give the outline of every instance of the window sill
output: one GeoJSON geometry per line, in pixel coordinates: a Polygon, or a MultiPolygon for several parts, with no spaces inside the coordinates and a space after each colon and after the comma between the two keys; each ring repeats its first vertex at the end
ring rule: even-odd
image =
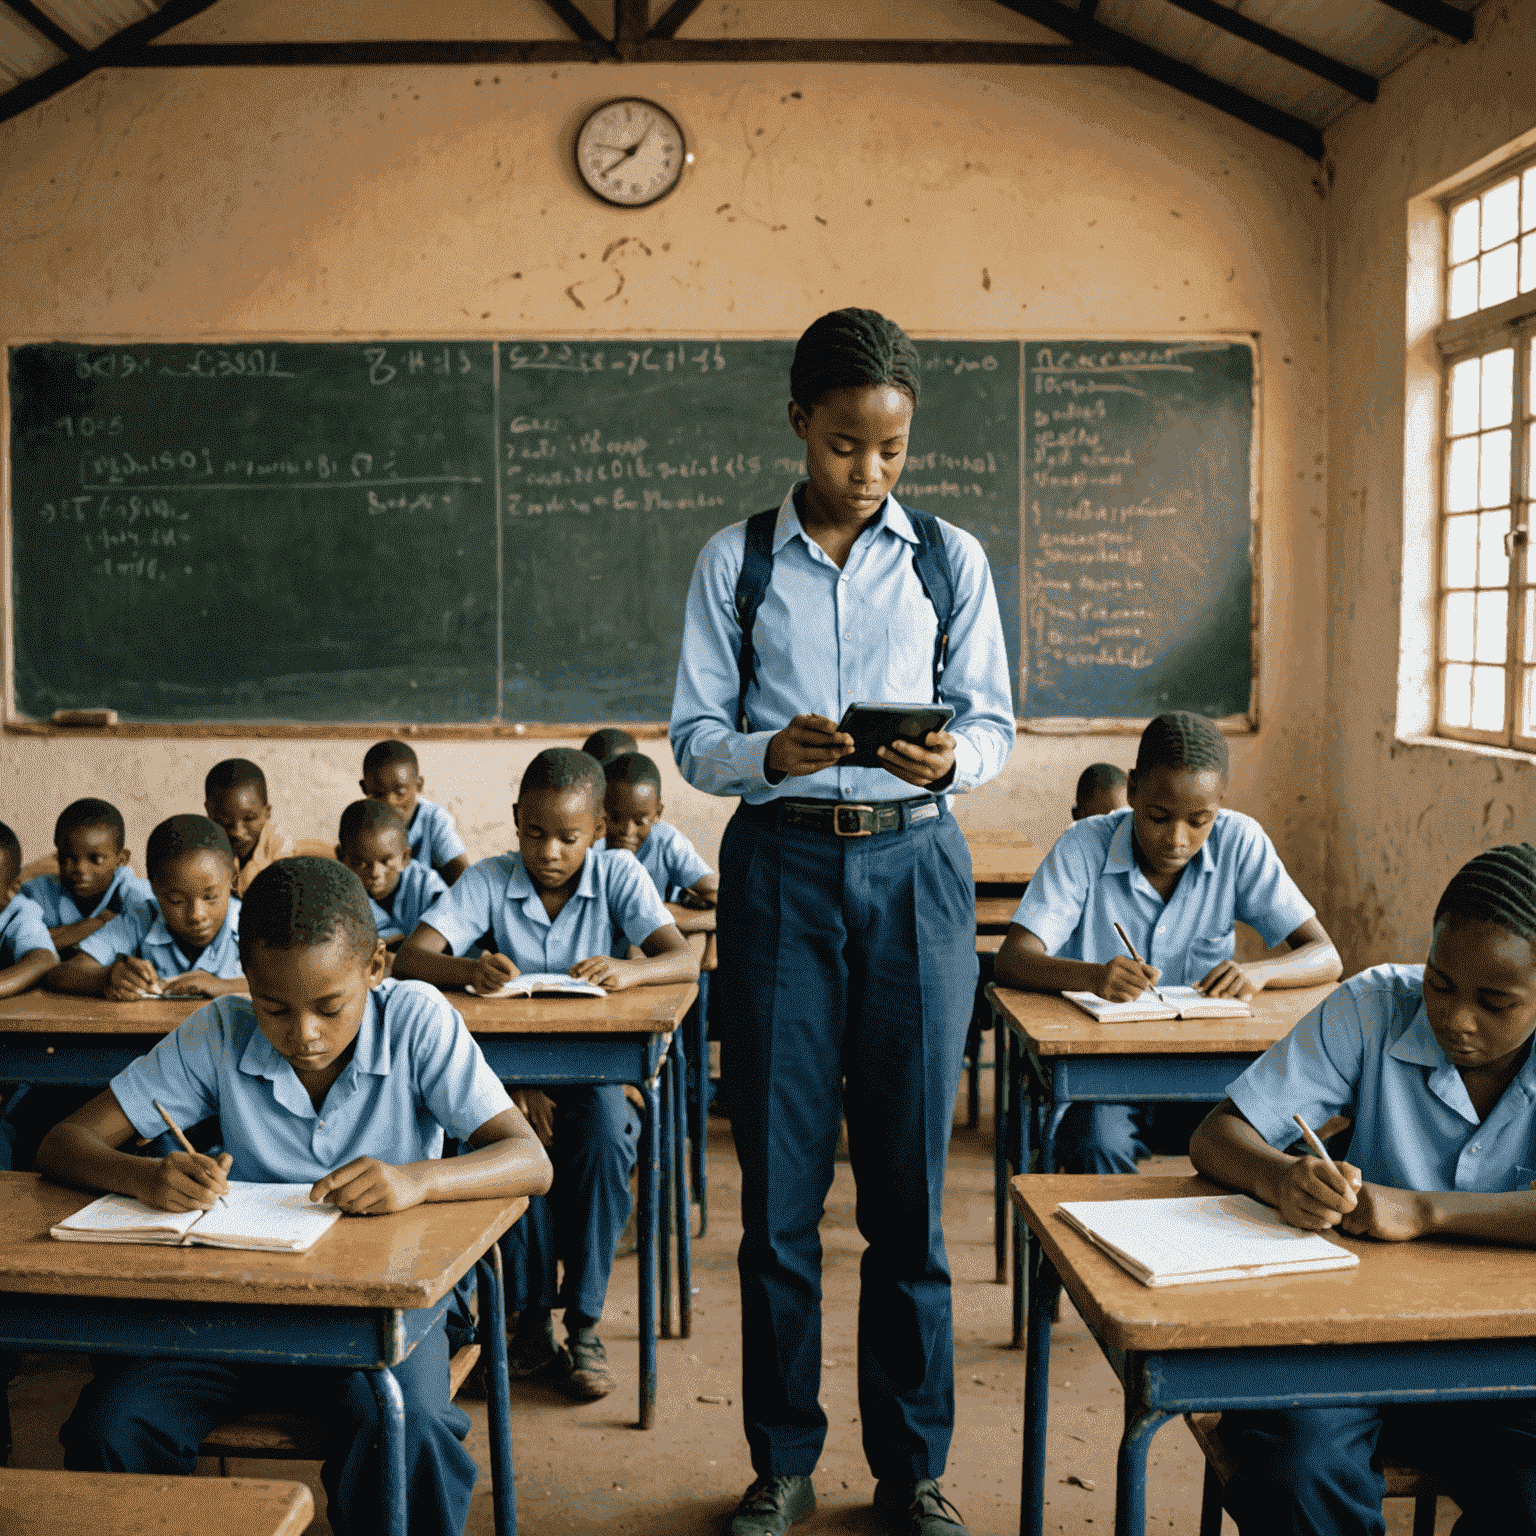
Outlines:
{"type": "Polygon", "coordinates": [[[1483,758],[1511,762],[1521,767],[1536,767],[1536,753],[1488,744],[1462,741],[1454,738],[1431,735],[1396,736],[1393,745],[1394,756],[1399,749],[1428,749],[1477,758],[1483,758]]]}

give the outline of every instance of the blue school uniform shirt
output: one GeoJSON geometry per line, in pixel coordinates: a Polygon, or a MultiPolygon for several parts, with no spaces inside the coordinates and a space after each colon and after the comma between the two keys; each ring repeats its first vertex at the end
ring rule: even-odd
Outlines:
{"type": "Polygon", "coordinates": [[[46,950],[58,957],[42,911],[35,901],[19,893],[0,911],[0,966],[9,966],[18,962],[26,955],[37,950],[46,950]]]}
{"type": "Polygon", "coordinates": [[[389,909],[369,897],[369,902],[379,937],[386,940],[409,935],[422,917],[449,888],[440,875],[427,865],[412,858],[402,872],[389,909]]]}
{"type": "MultiPolygon", "coordinates": [[[[657,821],[634,856],[651,879],[664,901],[677,899],[682,890],[691,889],[699,880],[712,873],[712,869],[687,837],[671,824],[657,821]]],[[[593,852],[606,850],[606,839],[601,839],[594,845],[593,852]]]]}
{"type": "Polygon", "coordinates": [[[457,832],[453,816],[442,807],[424,798],[419,798],[407,830],[413,859],[435,869],[466,853],[465,845],[457,832]]]}
{"type": "MultiPolygon", "coordinates": [[[[912,563],[916,537],[906,511],[889,495],[875,521],[859,535],[842,569],[803,531],[792,490],[781,506],[774,535],[772,576],[753,628],[755,671],[745,701],[750,730],[742,734],[737,717],[740,633],[733,595],[746,552],[744,521],[713,535],[698,558],[691,581],[670,729],[674,757],[688,782],[708,793],[759,804],[781,796],[859,801],[913,797],[922,792],[882,769],[832,768],[770,784],[764,774],[768,743],[796,714],[818,713],[837,722],[851,703],[931,701],[937,617],[912,563]]],[[[941,697],[956,712],[947,729],[957,740],[955,773],[947,793],[964,793],[1000,772],[1016,741],[1010,673],[991,573],[981,545],[970,533],[940,523],[955,592],[941,697]]]]}
{"type": "Polygon", "coordinates": [[[1060,836],[1027,888],[1012,921],[1034,933],[1053,956],[1101,964],[1126,951],[1112,925],[1120,921],[1145,961],[1161,970],[1169,985],[1194,985],[1235,952],[1234,921],[1249,923],[1273,948],[1315,914],[1314,910],[1290,878],[1269,837],[1255,820],[1233,810],[1219,810],[1208,838],[1186,867],[1167,904],[1138,868],[1132,843],[1133,811],[1127,808],[1078,822],[1060,836]]]}
{"type": "Polygon", "coordinates": [[[41,907],[47,927],[68,926],[97,915],[109,907],[120,914],[136,902],[152,899],[152,889],[147,881],[137,876],[126,866],[118,866],[111,882],[90,911],[82,911],[64,887],[58,875],[50,873],[41,875],[23,885],[22,894],[31,898],[41,907]]]}
{"type": "Polygon", "coordinates": [[[188,960],[167,926],[156,899],[138,903],[79,944],[79,952],[109,967],[119,954],[138,956],[150,962],[161,980],[172,979],[196,968],[222,980],[242,977],[238,943],[239,898],[231,898],[223,925],[195,961],[188,960]]]}
{"type": "Polygon", "coordinates": [[[1536,1052],[1529,1057],[1484,1121],[1479,1121],[1459,1072],[1434,1038],[1423,1004],[1423,965],[1382,965],[1360,973],[1339,987],[1227,1088],[1228,1096],[1267,1142],[1280,1149],[1298,1137],[1292,1115],[1298,1113],[1314,1128],[1336,1113],[1354,1120],[1348,1159],[1369,1182],[1414,1191],[1504,1192],[1524,1189],[1536,1175],[1536,1052]]]}
{"type": "Polygon", "coordinates": [[[443,937],[454,954],[463,954],[487,932],[493,934],[496,951],[510,958],[521,973],[562,973],[579,961],[600,955],[624,958],[629,945],[640,945],[654,932],[672,922],[652,881],[628,851],[592,851],[585,858],[576,890],[552,923],[518,852],[511,852],[475,863],[424,918],[443,937]]]}
{"type": "Polygon", "coordinates": [[[511,1104],[457,1012],[436,989],[419,982],[386,980],[370,991],[353,1056],[317,1111],[291,1066],[260,1031],[253,1006],[247,997],[226,995],[207,1004],[111,1081],[110,1089],[140,1135],[159,1136],[165,1125],[151,1100],[157,1099],[181,1125],[219,1115],[223,1147],[233,1155],[232,1177],[246,1181],[309,1184],[363,1155],[397,1166],[440,1157],[445,1133],[461,1140],[511,1104]]]}

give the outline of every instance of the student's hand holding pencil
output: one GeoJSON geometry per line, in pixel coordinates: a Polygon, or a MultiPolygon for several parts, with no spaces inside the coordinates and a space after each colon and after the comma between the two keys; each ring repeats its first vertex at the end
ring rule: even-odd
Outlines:
{"type": "Polygon", "coordinates": [[[1118,955],[1101,967],[1101,978],[1093,990],[1100,996],[1114,1002],[1130,1002],[1138,998],[1149,988],[1155,987],[1162,974],[1160,969],[1128,956],[1118,955]]]}
{"type": "Polygon", "coordinates": [[[161,983],[155,970],[149,962],[139,957],[119,954],[111,966],[104,996],[111,1001],[136,1001],[147,995],[160,995],[161,983]]]}
{"type": "Polygon", "coordinates": [[[1272,1202],[1288,1224],[1303,1230],[1317,1231],[1341,1225],[1356,1208],[1363,1180],[1360,1170],[1346,1162],[1335,1162],[1302,1117],[1297,1113],[1293,1118],[1316,1155],[1300,1157],[1294,1160],[1280,1181],[1272,1202]]]}
{"type": "Polygon", "coordinates": [[[489,952],[481,955],[471,982],[476,994],[483,997],[494,994],[506,983],[515,979],[521,974],[519,968],[507,957],[499,953],[489,952]]]}

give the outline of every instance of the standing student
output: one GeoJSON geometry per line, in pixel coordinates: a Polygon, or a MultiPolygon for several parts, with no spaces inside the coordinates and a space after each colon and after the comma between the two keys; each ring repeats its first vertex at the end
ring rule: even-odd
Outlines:
{"type": "Polygon", "coordinates": [[[360,787],[367,798],[385,803],[398,812],[406,824],[413,858],[434,869],[450,887],[470,866],[466,850],[451,813],[420,795],[425,784],[415,752],[406,742],[393,738],[375,743],[365,755],[360,787]]]}
{"type": "Polygon", "coordinates": [[[756,1476],[729,1525],[731,1536],[778,1534],[815,1509],[812,1475],[828,1426],[821,1405],[820,1221],[845,1113],[861,1230],[868,1244],[860,1271],[859,1384],[863,1441],[879,1508],[895,1529],[917,1536],[956,1536],[965,1526],[939,1488],[953,1428],[953,1315],[941,1220],[944,1168],[977,968],[970,855],[947,801],[994,776],[1009,756],[1015,731],[1003,636],[987,560],[974,537],[895,500],[920,389],[917,351],[898,326],[869,309],[823,315],[798,341],[790,377],[789,423],[805,446],[808,476],[773,510],[714,535],[693,574],[671,726],[673,752],[686,779],[709,794],[742,797],[721,844],[719,943],[723,1070],[743,1182],[741,1251],[744,1425],[756,1476]],[[935,698],[955,709],[949,730],[881,750],[881,768],[840,768],[854,742],[835,725],[850,702],[935,698]]]}
{"type": "MultiPolygon", "coordinates": [[[[1216,724],[1187,711],[1158,716],[1144,729],[1128,784],[1129,808],[1079,821],[1058,839],[1024,894],[994,968],[998,984],[1032,991],[1088,990],[1115,1001],[1130,1001],[1157,981],[1196,986],[1211,996],[1246,998],[1265,987],[1299,987],[1336,981],[1343,970],[1337,951],[1259,823],[1224,806],[1229,751],[1216,724]],[[1292,952],[1277,959],[1240,963],[1234,959],[1236,920],[1251,924],[1272,948],[1284,940],[1292,952]],[[1129,955],[1115,924],[1129,935],[1140,959],[1129,955]]],[[[1193,1126],[1189,1105],[1081,1103],[1066,1108],[1057,1133],[1058,1160],[1069,1172],[1132,1173],[1155,1131],[1158,1145],[1179,1151],[1193,1126]]]]}

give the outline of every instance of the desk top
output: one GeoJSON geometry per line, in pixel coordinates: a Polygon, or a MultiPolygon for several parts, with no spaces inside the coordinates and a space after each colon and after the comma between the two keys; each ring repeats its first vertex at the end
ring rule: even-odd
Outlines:
{"type": "Polygon", "coordinates": [[[1039,1239],[1091,1328],[1111,1347],[1129,1351],[1442,1341],[1536,1336],[1536,1290],[1530,1252],[1481,1244],[1425,1240],[1396,1244],[1329,1234],[1362,1257],[1358,1268],[1253,1280],[1206,1283],[1156,1289],[1143,1286],[1053,1212],[1065,1200],[1167,1198],[1225,1193],[1220,1187],[1201,1178],[1059,1175],[1025,1175],[1012,1180],[1011,1197],[1039,1239]]]}
{"type": "Polygon", "coordinates": [[[1015,896],[983,896],[976,898],[976,917],[978,932],[996,931],[1005,934],[1011,924],[1020,899],[1015,896]]]}
{"type": "Polygon", "coordinates": [[[222,1536],[301,1536],[314,1516],[313,1498],[308,1488],[300,1483],[249,1479],[0,1469],[0,1527],[11,1536],[203,1536],[214,1529],[222,1536]]]}
{"type": "Polygon", "coordinates": [[[1024,885],[1032,878],[1047,851],[1035,847],[1020,835],[1003,832],[963,829],[971,853],[974,881],[978,883],[1024,885]]]}
{"type": "Polygon", "coordinates": [[[76,996],[36,989],[0,1000],[0,1037],[7,1033],[32,1033],[51,1029],[70,1034],[166,1034],[204,1003],[204,999],[147,999],[124,1003],[110,1002],[103,998],[76,996]]]}
{"type": "Polygon", "coordinates": [[[1300,1019],[1334,990],[1335,983],[1305,988],[1263,990],[1251,999],[1254,1017],[1099,1023],[1057,994],[1024,992],[993,985],[989,993],[1011,1027],[1042,1057],[1098,1055],[1143,1055],[1260,1054],[1291,1031],[1300,1019]]]}
{"type": "Polygon", "coordinates": [[[245,1251],[122,1244],[66,1243],[49,1237],[49,1227],[88,1204],[93,1196],[45,1182],[38,1174],[0,1173],[0,1291],[180,1301],[407,1309],[433,1305],[528,1206],[524,1197],[424,1204],[389,1216],[341,1219],[304,1255],[279,1255],[245,1251]]]}

